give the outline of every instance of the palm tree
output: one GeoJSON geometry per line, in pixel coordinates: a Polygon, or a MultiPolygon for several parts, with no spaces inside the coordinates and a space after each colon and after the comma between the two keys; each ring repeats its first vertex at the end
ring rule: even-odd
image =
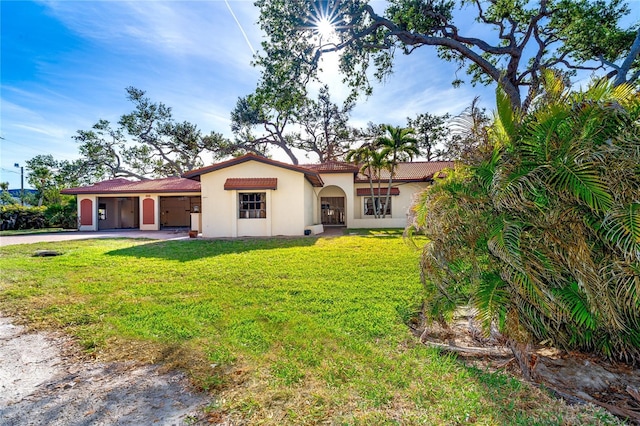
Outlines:
{"type": "Polygon", "coordinates": [[[380,174],[382,169],[386,167],[385,156],[382,152],[375,149],[375,147],[368,143],[366,143],[359,147],[359,148],[348,151],[345,158],[347,162],[352,162],[360,167],[360,173],[368,177],[370,188],[371,198],[373,206],[374,218],[380,218],[379,205],[376,200],[373,184],[374,177],[377,177],[378,183],[378,195],[380,192],[380,174]]]}
{"type": "Polygon", "coordinates": [[[512,295],[510,305],[519,312],[519,319],[533,339],[552,340],[559,346],[594,351],[606,356],[639,360],[640,356],[640,297],[635,286],[640,274],[632,265],[640,263],[640,205],[636,196],[640,190],[639,151],[640,134],[637,124],[640,113],[640,95],[630,86],[615,87],[605,82],[594,84],[586,92],[557,91],[558,81],[549,73],[549,85],[555,88],[553,95],[514,125],[512,116],[504,116],[505,108],[493,128],[512,129],[507,131],[494,131],[492,135],[503,135],[503,140],[497,143],[505,147],[495,173],[487,188],[494,206],[504,218],[488,241],[489,251],[501,261],[501,275],[508,284],[512,295]]]}
{"type": "Polygon", "coordinates": [[[10,194],[8,191],[9,189],[9,183],[7,182],[0,182],[0,204],[14,204],[16,201],[10,194]]]}
{"type": "Polygon", "coordinates": [[[389,171],[389,179],[385,203],[382,212],[383,219],[386,214],[387,206],[389,205],[392,183],[398,163],[401,161],[412,160],[414,157],[419,155],[419,149],[417,145],[417,141],[413,136],[414,130],[410,128],[397,127],[390,125],[384,125],[385,135],[380,137],[376,141],[376,145],[380,148],[387,159],[387,167],[389,171]]]}
{"type": "Polygon", "coordinates": [[[640,94],[630,86],[613,87],[605,82],[594,84],[584,92],[574,93],[558,89],[558,81],[549,80],[550,96],[536,101],[530,113],[520,116],[512,111],[506,97],[498,95],[497,119],[487,133],[494,150],[474,165],[459,165],[448,177],[425,192],[416,207],[416,225],[424,230],[430,241],[423,254],[423,271],[432,294],[428,296],[425,313],[437,318],[461,304],[473,302],[487,330],[496,325],[507,337],[525,375],[531,374],[532,360],[526,352],[528,343],[548,341],[561,348],[588,351],[612,358],[634,362],[640,361],[640,261],[640,168],[640,128],[640,94]]]}

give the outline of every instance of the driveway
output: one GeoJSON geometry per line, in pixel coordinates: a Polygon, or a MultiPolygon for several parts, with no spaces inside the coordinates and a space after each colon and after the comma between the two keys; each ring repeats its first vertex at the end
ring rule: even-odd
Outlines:
{"type": "MultiPolygon", "coordinates": [[[[94,231],[69,231],[49,233],[29,234],[10,236],[0,236],[0,246],[6,246],[20,244],[29,244],[34,243],[64,241],[82,239],[105,238],[145,238],[159,240],[173,240],[188,239],[188,230],[182,229],[177,230],[146,231],[134,230],[116,230],[94,231]]],[[[344,235],[344,227],[325,227],[324,232],[318,235],[320,237],[334,237],[344,235]]]]}
{"type": "Polygon", "coordinates": [[[167,240],[188,239],[188,230],[171,230],[151,231],[129,230],[107,230],[105,231],[71,231],[50,233],[30,234],[0,237],[0,246],[5,246],[19,244],[27,244],[45,242],[52,242],[82,239],[103,238],[144,238],[160,240],[167,240]]]}

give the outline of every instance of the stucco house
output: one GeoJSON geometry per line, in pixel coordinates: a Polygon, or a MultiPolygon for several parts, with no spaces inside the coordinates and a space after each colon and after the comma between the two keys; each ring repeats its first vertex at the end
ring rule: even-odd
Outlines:
{"type": "Polygon", "coordinates": [[[66,189],[62,193],[78,195],[79,229],[89,231],[124,228],[137,228],[141,230],[157,230],[170,227],[186,227],[201,232],[204,237],[291,236],[321,233],[326,226],[342,226],[350,228],[406,227],[408,211],[416,194],[427,187],[446,168],[454,167],[452,162],[409,162],[399,164],[394,176],[386,218],[373,218],[373,202],[385,202],[389,176],[387,170],[381,173],[381,187],[374,180],[374,197],[380,200],[372,200],[369,178],[359,172],[359,168],[352,164],[335,162],[307,165],[293,165],[250,154],[187,172],[180,177],[140,181],[117,179],[100,182],[90,186],[66,189]]]}

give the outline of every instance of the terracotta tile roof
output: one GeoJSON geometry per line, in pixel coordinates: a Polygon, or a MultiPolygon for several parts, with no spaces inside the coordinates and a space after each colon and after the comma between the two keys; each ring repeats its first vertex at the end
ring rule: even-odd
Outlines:
{"type": "Polygon", "coordinates": [[[188,179],[177,177],[170,177],[168,178],[138,181],[133,181],[123,178],[115,179],[99,182],[89,186],[64,189],[60,193],[67,194],[108,194],[112,193],[116,194],[127,193],[162,193],[185,192],[201,192],[200,182],[188,179]]]}
{"type": "MultiPolygon", "coordinates": [[[[409,182],[414,181],[428,181],[433,180],[434,176],[439,172],[447,168],[453,168],[455,164],[451,161],[437,161],[433,162],[404,162],[398,164],[393,181],[409,182]]],[[[354,182],[369,182],[369,177],[359,172],[354,182]]],[[[384,181],[388,181],[389,177],[389,170],[382,170],[379,177],[384,181]]],[[[378,176],[374,176],[374,181],[378,180],[378,176]]]]}
{"type": "Polygon", "coordinates": [[[209,166],[193,170],[183,174],[184,178],[194,179],[199,180],[201,175],[218,170],[249,161],[255,161],[274,166],[290,170],[299,172],[304,174],[306,179],[314,186],[318,187],[322,187],[324,184],[318,172],[314,170],[304,167],[281,162],[264,157],[249,153],[226,161],[209,166]]]}
{"type": "Polygon", "coordinates": [[[358,173],[359,167],[353,164],[343,162],[335,161],[323,162],[325,163],[303,165],[303,167],[313,170],[320,173],[358,173]]]}
{"type": "Polygon", "coordinates": [[[226,190],[254,190],[261,189],[265,190],[269,189],[273,190],[277,189],[277,178],[229,178],[225,181],[224,188],[226,190]]]}
{"type": "MultiPolygon", "coordinates": [[[[357,188],[356,190],[357,196],[371,196],[371,188],[357,188]]],[[[375,196],[386,196],[388,188],[374,188],[373,191],[375,196]]],[[[400,194],[400,190],[396,187],[392,187],[389,195],[396,196],[400,194]]]]}

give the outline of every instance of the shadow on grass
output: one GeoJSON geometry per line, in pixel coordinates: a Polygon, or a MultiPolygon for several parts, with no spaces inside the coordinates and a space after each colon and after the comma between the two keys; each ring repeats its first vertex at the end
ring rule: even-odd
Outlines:
{"type": "Polygon", "coordinates": [[[371,237],[403,237],[404,228],[391,228],[369,229],[353,228],[351,229],[346,229],[344,232],[345,235],[372,236],[371,237]]]}
{"type": "Polygon", "coordinates": [[[282,237],[280,238],[249,238],[217,240],[207,240],[203,239],[175,241],[159,241],[147,244],[138,245],[131,247],[109,251],[105,255],[114,256],[128,256],[138,258],[155,258],[181,261],[185,262],[205,258],[231,254],[236,254],[258,250],[265,250],[313,246],[319,238],[313,237],[306,237],[292,238],[282,237]]]}

